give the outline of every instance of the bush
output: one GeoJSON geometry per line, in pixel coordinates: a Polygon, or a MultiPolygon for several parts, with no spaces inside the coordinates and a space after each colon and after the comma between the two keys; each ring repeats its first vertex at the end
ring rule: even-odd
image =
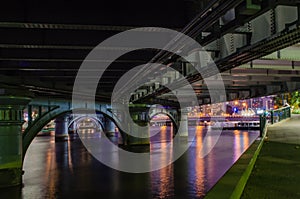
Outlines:
{"type": "Polygon", "coordinates": [[[295,114],[300,114],[300,109],[296,109],[292,110],[292,113],[295,114]]]}

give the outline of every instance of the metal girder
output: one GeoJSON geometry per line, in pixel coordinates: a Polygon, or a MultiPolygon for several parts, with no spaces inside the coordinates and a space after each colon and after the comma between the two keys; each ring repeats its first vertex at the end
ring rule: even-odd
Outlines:
{"type": "MultiPolygon", "coordinates": [[[[45,48],[41,49],[33,48],[1,48],[1,61],[7,61],[42,62],[77,62],[81,63],[89,53],[89,50],[81,49],[76,49],[71,51],[68,49],[49,49],[45,48]]],[[[135,51],[130,54],[122,56],[120,59],[116,60],[103,59],[97,60],[87,60],[93,62],[111,62],[115,61],[117,63],[141,63],[141,61],[147,62],[154,56],[155,50],[147,49],[139,51],[135,51]]],[[[100,54],[107,53],[109,51],[124,51],[124,49],[117,49],[113,48],[108,50],[104,49],[97,49],[94,51],[100,54]]]]}
{"type": "MultiPolygon", "coordinates": [[[[193,19],[181,32],[184,34],[189,36],[193,38],[198,35],[203,31],[204,31],[217,21],[221,18],[220,17],[224,15],[227,11],[241,3],[244,0],[229,0],[225,1],[221,0],[213,0],[215,1],[210,1],[208,6],[193,19]]],[[[170,61],[169,57],[172,57],[173,54],[169,52],[161,51],[150,61],[153,63],[158,62],[167,63],[170,61]]],[[[182,46],[178,46],[178,43],[172,43],[172,45],[170,48],[171,51],[175,52],[182,49],[184,47],[182,46]]],[[[142,75],[138,73],[127,82],[131,82],[132,79],[136,80],[140,80],[138,79],[144,77],[142,75]]],[[[131,87],[129,84],[125,84],[121,90],[121,91],[131,87]]],[[[145,69],[144,73],[152,69],[145,69]]],[[[181,39],[179,38],[175,38],[175,40],[181,39]]],[[[159,92],[158,96],[161,93],[159,92]]]]}
{"type": "Polygon", "coordinates": [[[78,24],[80,30],[80,25],[99,26],[102,30],[107,28],[116,27],[133,27],[147,25],[152,25],[157,27],[165,25],[172,27],[180,26],[176,28],[182,27],[186,22],[184,18],[185,13],[181,12],[185,7],[184,1],[164,1],[154,0],[150,2],[130,1],[125,2],[123,1],[114,2],[108,1],[86,1],[85,3],[78,1],[67,2],[63,1],[55,0],[43,2],[35,1],[27,1],[21,2],[17,0],[11,0],[2,7],[0,15],[1,21],[5,23],[16,22],[27,24],[47,24],[55,26],[57,24],[67,25],[78,24]],[[167,23],[170,18],[171,22],[167,23]]]}
{"type": "MultiPolygon", "coordinates": [[[[75,24],[71,24],[43,23],[36,23],[16,22],[0,22],[0,28],[13,28],[32,29],[43,29],[72,30],[84,30],[103,31],[115,31],[119,32],[124,31],[135,28],[138,28],[134,26],[123,26],[103,25],[91,25],[75,24]]],[[[154,28],[146,31],[161,31],[159,30],[154,28]]]]}
{"type": "MultiPolygon", "coordinates": [[[[298,70],[285,70],[267,69],[256,68],[248,69],[241,69],[237,68],[233,70],[232,70],[228,73],[223,74],[223,76],[228,75],[233,76],[231,77],[237,76],[244,77],[246,76],[251,77],[255,76],[266,77],[281,77],[285,76],[289,77],[296,76],[300,76],[300,71],[298,70]]],[[[245,80],[247,80],[246,77],[245,80]]]]}
{"type": "Polygon", "coordinates": [[[239,39],[235,41],[230,40],[228,42],[225,36],[224,43],[223,48],[221,45],[221,57],[214,61],[219,67],[221,71],[237,66],[257,58],[264,56],[273,52],[280,49],[290,46],[300,41],[300,36],[298,22],[298,17],[297,8],[293,7],[284,7],[280,6],[275,9],[278,10],[278,16],[276,16],[277,21],[272,22],[271,11],[270,11],[259,17],[254,19],[251,24],[252,34],[251,45],[249,46],[242,42],[246,40],[239,39]],[[272,26],[275,26],[274,23],[277,24],[276,33],[272,32],[272,26]],[[233,48],[229,50],[228,46],[232,46],[233,44],[233,48]],[[291,13],[290,15],[286,16],[285,12],[286,13],[291,13]]]}
{"type": "MultiPolygon", "coordinates": [[[[36,78],[36,79],[31,78],[31,79],[24,77],[20,78],[20,79],[9,76],[0,75],[0,84],[2,84],[8,86],[13,86],[20,89],[25,90],[23,89],[28,90],[35,93],[39,96],[50,97],[56,97],[64,99],[70,99],[72,95],[73,87],[73,83],[68,85],[64,82],[59,82],[55,83],[54,84],[52,80],[51,83],[47,82],[43,82],[36,78]],[[34,85],[32,85],[32,81],[34,81],[34,85]]],[[[98,92],[95,97],[95,99],[100,101],[103,102],[110,102],[110,96],[104,92],[98,92]]],[[[111,87],[111,84],[107,86],[109,86],[109,91],[111,87]]]]}
{"type": "MultiPolygon", "coordinates": [[[[273,7],[268,7],[269,11],[263,13],[250,21],[249,24],[240,25],[239,31],[243,30],[247,32],[251,32],[251,38],[250,43],[246,33],[245,35],[232,33],[226,35],[215,41],[215,44],[210,44],[209,50],[213,46],[215,50],[220,52],[219,57],[214,57],[214,60],[220,71],[222,72],[248,62],[252,60],[266,55],[278,50],[289,46],[296,43],[300,42],[300,32],[298,10],[296,6],[276,6],[277,4],[273,7]]],[[[207,66],[203,66],[201,74],[195,73],[192,69],[190,74],[186,74],[186,79],[191,83],[195,82],[206,77],[214,75],[218,71],[212,71],[209,63],[207,66]]],[[[264,74],[268,74],[282,76],[284,75],[289,76],[299,75],[297,71],[287,72],[283,70],[281,71],[272,71],[264,72],[264,74]]],[[[142,97],[150,98],[161,95],[167,92],[164,88],[159,88],[154,92],[142,97]]],[[[169,82],[173,86],[178,85],[178,87],[185,85],[180,79],[176,79],[173,81],[169,82]]],[[[197,62],[197,60],[187,60],[193,62],[197,62]]],[[[295,68],[295,62],[293,67],[295,68]]]]}
{"type": "Polygon", "coordinates": [[[259,60],[254,60],[249,63],[241,65],[241,66],[234,68],[236,69],[229,70],[229,72],[238,69],[261,69],[280,70],[300,70],[300,61],[293,60],[279,59],[274,60],[272,59],[257,59],[259,60]]]}
{"type": "MultiPolygon", "coordinates": [[[[1,74],[6,74],[5,83],[10,83],[28,88],[36,92],[49,94],[56,93],[62,96],[67,96],[71,94],[73,80],[76,76],[75,72],[79,67],[81,61],[94,46],[104,39],[118,32],[139,26],[92,25],[88,24],[68,24],[63,21],[61,24],[51,23],[51,19],[47,18],[40,23],[28,20],[23,20],[23,15],[17,23],[14,19],[0,22],[0,29],[5,36],[0,39],[1,56],[0,61],[0,68],[1,74]],[[13,76],[15,80],[8,80],[13,76]]],[[[200,42],[212,57],[221,72],[225,71],[287,46],[300,41],[299,12],[299,1],[267,0],[256,1],[248,0],[214,0],[208,1],[208,6],[182,30],[183,33],[196,39],[200,42]]],[[[249,86],[261,84],[276,84],[281,81],[298,80],[299,63],[293,58],[291,64],[286,69],[284,65],[271,66],[259,65],[255,63],[249,64],[249,68],[255,68],[267,69],[259,71],[235,69],[231,71],[232,78],[224,74],[226,87],[235,86],[239,89],[239,86],[249,86]],[[244,81],[241,77],[247,76],[244,81]],[[268,77],[263,79],[264,74],[268,77]]],[[[107,93],[102,95],[107,99],[117,79],[128,70],[136,65],[144,63],[150,60],[166,63],[174,61],[183,61],[167,52],[161,52],[151,59],[158,51],[151,51],[145,57],[143,53],[117,60],[108,70],[105,77],[100,81],[102,91],[107,93]]],[[[192,83],[216,73],[218,71],[212,71],[209,64],[202,68],[202,74],[196,74],[191,66],[183,62],[180,69],[188,81],[192,83]]],[[[137,90],[142,101],[146,101],[169,91],[163,87],[155,85],[155,79],[149,82],[143,92],[137,90]]],[[[178,75],[166,72],[164,81],[170,84],[182,85],[178,75]]],[[[292,57],[297,58],[296,50],[291,48],[287,51],[282,50],[264,58],[271,59],[275,54],[279,58],[288,58],[289,52],[294,52],[292,57]]],[[[125,49],[121,47],[105,47],[99,50],[104,52],[125,49]]],[[[183,46],[174,46],[174,49],[182,50],[189,55],[189,44],[183,46]]],[[[206,88],[194,86],[196,91],[202,91],[206,88]]],[[[33,18],[39,16],[34,13],[26,13],[33,18]]],[[[161,30],[154,28],[146,31],[155,32],[161,30]]],[[[29,10],[23,10],[25,13],[35,9],[30,7],[29,10]]],[[[112,60],[101,60],[106,63],[112,60]]],[[[207,59],[201,55],[199,59],[207,59]]],[[[143,75],[136,74],[140,79],[143,75]]],[[[193,62],[193,58],[187,61],[193,62]]],[[[89,79],[86,84],[90,83],[89,79]]],[[[131,85],[123,85],[126,87],[131,85]]]]}
{"type": "Polygon", "coordinates": [[[263,57],[263,59],[279,60],[283,60],[299,62],[300,61],[300,57],[299,52],[300,48],[299,43],[298,43],[294,45],[278,51],[272,53],[268,55],[263,57]]]}
{"type": "MultiPolygon", "coordinates": [[[[21,3],[17,0],[11,0],[2,7],[0,14],[0,29],[1,33],[0,44],[0,66],[1,74],[5,74],[8,79],[14,80],[7,83],[14,83],[20,86],[25,86],[35,90],[39,94],[43,93],[47,95],[47,89],[61,89],[61,93],[70,93],[69,86],[56,87],[57,82],[53,73],[46,78],[34,79],[34,70],[42,69],[52,71],[57,71],[58,76],[62,76],[60,71],[77,71],[81,63],[90,50],[105,39],[122,31],[143,27],[154,27],[138,30],[146,33],[165,32],[157,26],[179,30],[187,23],[185,16],[185,12],[181,12],[186,8],[184,1],[161,1],[141,2],[135,1],[114,3],[109,1],[101,2],[101,7],[98,3],[90,2],[84,4],[76,2],[69,3],[60,1],[42,2],[25,1],[21,3]],[[31,78],[32,82],[22,81],[25,77],[31,78]],[[16,72],[24,69],[33,72],[16,72]]],[[[113,65],[109,70],[120,76],[134,66],[145,63],[149,61],[147,57],[143,61],[145,55],[152,57],[156,51],[150,50],[149,55],[146,50],[141,53],[133,55],[127,55],[115,61],[113,65]]],[[[112,51],[125,50],[125,48],[119,47],[103,47],[99,53],[112,51]]],[[[68,85],[73,84],[72,77],[66,79],[68,85]]],[[[111,93],[112,90],[107,89],[105,93],[111,93]]],[[[113,60],[102,60],[102,62],[109,62],[113,60]]],[[[108,81],[113,86],[115,82],[108,81]]],[[[109,75],[107,76],[111,79],[115,79],[109,75]]],[[[132,48],[126,48],[126,50],[132,50],[132,48]]],[[[104,82],[109,78],[104,78],[104,82]]],[[[37,72],[36,76],[40,76],[37,72]]],[[[100,92],[99,95],[104,94],[100,92]]]]}

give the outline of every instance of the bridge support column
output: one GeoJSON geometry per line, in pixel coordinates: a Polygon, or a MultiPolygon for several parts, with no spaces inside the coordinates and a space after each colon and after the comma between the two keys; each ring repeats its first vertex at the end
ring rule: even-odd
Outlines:
{"type": "Polygon", "coordinates": [[[65,116],[61,116],[57,118],[56,117],[55,124],[55,141],[65,141],[69,139],[68,130],[68,118],[65,116]]]}
{"type": "Polygon", "coordinates": [[[105,118],[105,127],[104,131],[107,136],[110,137],[115,136],[115,124],[109,119],[105,118]]]}
{"type": "MultiPolygon", "coordinates": [[[[118,110],[120,110],[121,118],[121,123],[124,125],[121,125],[119,131],[122,137],[123,145],[125,149],[130,151],[134,151],[140,148],[138,147],[143,145],[143,146],[147,145],[150,146],[150,133],[149,122],[147,116],[148,116],[147,109],[145,112],[145,107],[143,106],[139,106],[133,107],[134,106],[130,107],[130,118],[126,116],[124,116],[125,111],[121,109],[118,110]],[[134,122],[135,124],[131,123],[134,122]]],[[[142,146],[143,150],[146,148],[142,146]]]]}
{"type": "Polygon", "coordinates": [[[22,182],[22,158],[23,154],[22,149],[22,132],[23,114],[23,110],[30,100],[30,97],[20,97],[15,95],[15,92],[11,93],[4,89],[0,89],[1,92],[0,97],[0,187],[6,187],[20,185],[22,182]]]}
{"type": "Polygon", "coordinates": [[[179,130],[178,132],[180,137],[185,138],[187,139],[188,137],[188,111],[184,110],[185,111],[181,111],[181,118],[179,130]]]}
{"type": "Polygon", "coordinates": [[[127,134],[127,144],[132,146],[133,145],[149,145],[150,143],[150,137],[149,139],[150,133],[150,129],[147,121],[135,121],[135,123],[139,126],[145,127],[146,130],[142,132],[137,130],[137,127],[135,126],[130,126],[130,131],[138,134],[136,135],[138,136],[132,136],[127,134]]]}

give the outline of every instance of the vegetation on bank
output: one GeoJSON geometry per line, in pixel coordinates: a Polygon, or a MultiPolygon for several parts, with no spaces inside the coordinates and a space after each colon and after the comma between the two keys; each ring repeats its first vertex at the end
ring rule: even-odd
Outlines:
{"type": "Polygon", "coordinates": [[[293,109],[292,112],[294,114],[300,114],[300,109],[293,109]]]}
{"type": "MultiPolygon", "coordinates": [[[[300,114],[300,92],[298,91],[296,91],[291,93],[285,94],[285,98],[287,99],[287,103],[291,106],[292,112],[294,114],[300,114]]],[[[275,103],[274,105],[277,107],[280,107],[284,105],[284,103],[282,97],[278,96],[274,99],[275,103]]]]}
{"type": "Polygon", "coordinates": [[[300,114],[300,92],[296,91],[292,93],[291,96],[290,102],[292,109],[292,113],[295,114],[300,114]]]}

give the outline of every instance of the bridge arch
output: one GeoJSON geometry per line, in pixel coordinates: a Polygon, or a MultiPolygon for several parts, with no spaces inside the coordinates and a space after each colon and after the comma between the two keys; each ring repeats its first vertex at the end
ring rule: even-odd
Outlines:
{"type": "Polygon", "coordinates": [[[75,117],[69,122],[68,127],[69,129],[71,125],[76,121],[77,121],[77,122],[82,120],[86,118],[90,119],[95,123],[99,126],[97,127],[101,127],[101,128],[104,132],[105,128],[103,123],[99,118],[95,117],[86,115],[85,116],[81,116],[75,117]]]}
{"type": "Polygon", "coordinates": [[[160,115],[164,115],[168,116],[168,119],[169,117],[173,125],[174,134],[176,134],[178,130],[178,124],[173,115],[170,113],[166,111],[152,111],[149,115],[149,123],[150,121],[150,120],[154,118],[155,116],[160,115]]]}
{"type": "Polygon", "coordinates": [[[73,111],[77,113],[83,112],[81,113],[86,113],[88,112],[92,114],[92,113],[101,114],[110,119],[118,128],[124,143],[124,134],[120,127],[121,127],[121,123],[112,113],[108,113],[100,110],[84,109],[68,109],[61,107],[56,107],[56,108],[45,113],[32,122],[32,124],[26,128],[23,134],[23,161],[26,154],[26,152],[28,148],[37,134],[41,131],[43,127],[49,123],[52,120],[58,117],[69,113],[70,115],[73,111]]]}

